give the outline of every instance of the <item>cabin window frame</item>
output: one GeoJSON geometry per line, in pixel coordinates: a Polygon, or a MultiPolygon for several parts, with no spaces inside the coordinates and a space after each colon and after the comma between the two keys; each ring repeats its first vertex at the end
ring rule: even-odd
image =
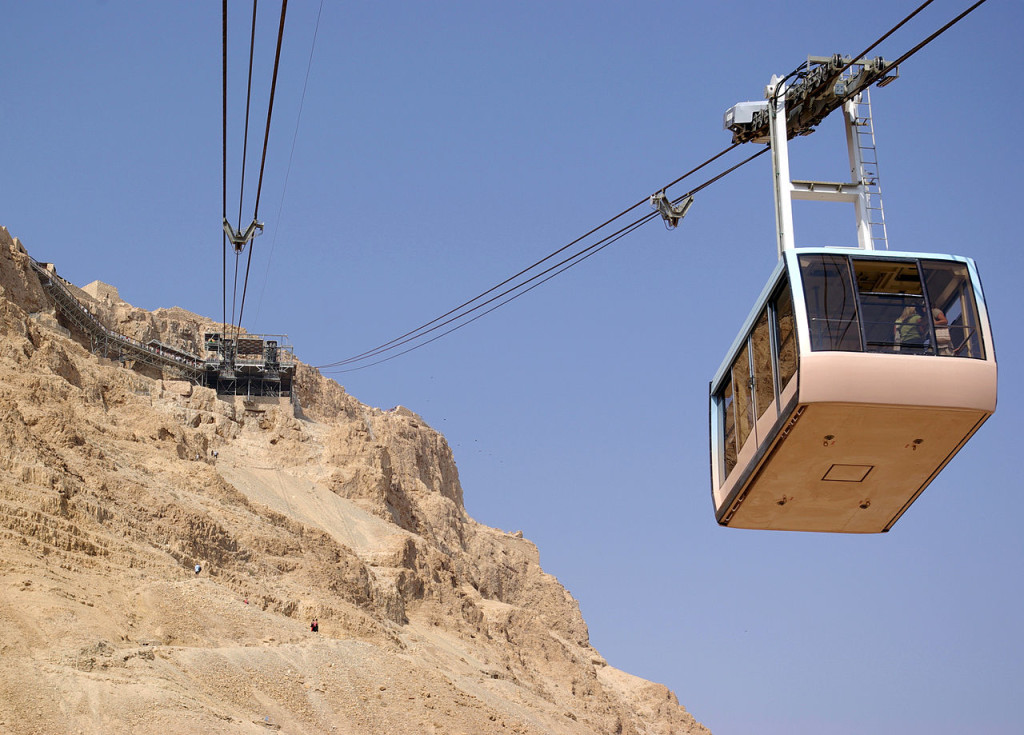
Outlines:
{"type": "Polygon", "coordinates": [[[758,424],[766,421],[765,416],[773,404],[776,412],[768,418],[772,424],[778,419],[782,394],[799,373],[799,329],[795,307],[796,299],[788,269],[782,265],[767,286],[745,322],[743,330],[737,338],[712,385],[711,398],[714,419],[715,455],[714,460],[717,477],[716,489],[723,486],[739,463],[738,459],[752,437],[757,448],[765,437],[757,430],[758,424]],[[781,384],[780,357],[781,340],[778,305],[781,297],[788,293],[792,322],[793,370],[785,385],[781,384]],[[754,351],[754,333],[764,320],[770,358],[762,375],[758,374],[754,351]],[[763,408],[759,405],[758,382],[767,373],[772,386],[771,397],[763,408]],[[745,402],[739,398],[736,367],[743,355],[748,359],[742,388],[747,393],[745,402]],[[739,441],[742,425],[739,410],[745,406],[750,409],[748,420],[750,424],[741,442],[739,441]],[[733,450],[730,456],[728,446],[731,439],[733,450]],[[729,436],[730,417],[733,430],[729,436]],[[731,399],[727,394],[731,387],[731,399]]]}
{"type": "Polygon", "coordinates": [[[753,419],[755,426],[764,416],[770,407],[778,401],[777,361],[774,349],[775,342],[772,331],[773,311],[770,299],[760,311],[748,338],[748,349],[751,365],[753,405],[753,419]],[[759,349],[767,352],[767,362],[762,362],[759,358],[759,349]]]}
{"type": "MultiPolygon", "coordinates": [[[[979,307],[980,283],[976,273],[969,262],[931,258],[921,258],[919,264],[923,289],[929,301],[929,314],[933,313],[931,303],[941,310],[948,323],[952,351],[949,355],[938,351],[939,356],[969,359],[987,360],[989,351],[993,350],[987,330],[983,326],[987,321],[983,305],[979,307]],[[935,302],[936,294],[932,292],[933,284],[929,283],[928,275],[943,270],[949,271],[951,283],[956,279],[955,291],[956,299],[959,303],[961,324],[955,326],[949,319],[949,299],[944,299],[940,302],[935,302]],[[953,329],[961,329],[964,336],[958,347],[953,347],[957,341],[953,335],[953,329]]],[[[937,333],[932,333],[933,344],[938,345],[937,333]]]]}
{"type": "MultiPolygon", "coordinates": [[[[990,349],[985,307],[978,301],[983,298],[976,272],[969,261],[931,257],[920,257],[911,253],[901,253],[879,258],[870,251],[851,254],[822,251],[803,252],[798,248],[789,267],[800,282],[799,289],[793,288],[794,301],[799,300],[801,319],[800,328],[806,330],[800,341],[801,348],[814,352],[856,352],[876,354],[899,354],[926,357],[953,357],[985,360],[990,349]],[[905,300],[912,296],[919,298],[927,332],[924,343],[914,349],[896,349],[901,346],[894,340],[891,345],[880,343],[881,347],[871,347],[865,325],[865,314],[870,315],[873,305],[867,307],[857,279],[857,262],[914,265],[921,294],[903,294],[905,300]],[[823,344],[822,339],[816,339],[812,326],[817,313],[817,298],[808,286],[806,263],[824,265],[827,258],[833,263],[847,262],[843,269],[845,286],[853,289],[853,301],[856,311],[850,320],[856,327],[859,349],[844,335],[839,349],[823,344]],[[955,353],[944,352],[939,342],[933,311],[933,294],[927,276],[936,270],[950,270],[950,279],[957,279],[956,294],[961,306],[963,324],[956,326],[966,335],[955,353]]],[[[845,315],[832,319],[836,322],[845,315]]]]}
{"type": "MultiPolygon", "coordinates": [[[[895,339],[895,328],[899,323],[899,315],[881,320],[870,320],[866,318],[887,307],[883,302],[890,300],[889,306],[905,309],[912,306],[926,314],[931,314],[919,261],[913,258],[884,258],[851,256],[851,271],[854,276],[858,306],[858,325],[864,352],[876,354],[900,352],[903,345],[895,339]],[[861,288],[858,265],[870,263],[883,266],[885,270],[895,273],[900,269],[912,269],[916,277],[915,290],[899,291],[892,290],[866,291],[861,288]],[[885,324],[886,340],[870,339],[871,326],[885,324]]],[[[936,344],[930,317],[928,321],[929,335],[917,351],[911,350],[909,354],[929,354],[930,345],[936,344]]]]}
{"type": "Polygon", "coordinates": [[[781,397],[786,391],[791,381],[797,377],[799,366],[799,330],[795,305],[794,291],[790,285],[791,279],[787,276],[774,292],[770,301],[772,308],[772,331],[774,343],[773,354],[776,360],[776,400],[781,402],[781,397]],[[783,343],[782,326],[779,307],[780,299],[784,296],[788,296],[789,303],[790,335],[789,344],[792,350],[792,371],[787,378],[783,381],[782,371],[783,343]]]}
{"type": "Polygon", "coordinates": [[[801,281],[803,312],[806,324],[810,350],[814,352],[865,352],[859,291],[850,257],[847,253],[799,253],[796,258],[797,274],[801,281]],[[838,293],[841,299],[842,311],[830,309],[829,284],[834,295],[836,286],[840,287],[838,293]],[[822,276],[811,276],[808,271],[815,266],[823,269],[822,276]],[[833,268],[836,272],[830,273],[829,268],[833,268]],[[851,328],[856,330],[850,335],[851,328]],[[824,292],[819,295],[819,288],[824,292]],[[819,320],[823,326],[818,325],[819,320]]]}

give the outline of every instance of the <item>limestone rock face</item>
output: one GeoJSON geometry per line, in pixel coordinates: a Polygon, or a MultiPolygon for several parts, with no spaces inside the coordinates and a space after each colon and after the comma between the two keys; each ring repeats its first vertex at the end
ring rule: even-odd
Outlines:
{"type": "MultiPolygon", "coordinates": [[[[301,363],[294,382],[301,413],[288,402],[254,407],[221,399],[212,390],[157,375],[142,375],[90,354],[54,313],[21,245],[0,230],[0,732],[152,733],[189,732],[390,733],[650,734],[707,733],[666,688],[615,670],[593,649],[576,600],[539,565],[538,550],[526,538],[481,525],[466,515],[455,457],[444,438],[407,407],[384,411],[364,405],[315,370],[301,363]]],[[[109,327],[141,341],[154,339],[194,352],[212,321],[176,308],[147,313],[120,300],[114,287],[94,284],[81,298],[109,327]]]]}
{"type": "Polygon", "coordinates": [[[44,291],[37,278],[33,276],[27,251],[17,239],[13,238],[5,227],[0,226],[0,256],[4,261],[4,266],[0,271],[0,307],[3,311],[0,315],[0,324],[7,328],[17,328],[10,319],[4,318],[11,310],[14,305],[29,313],[37,313],[49,307],[48,302],[44,291]]]}

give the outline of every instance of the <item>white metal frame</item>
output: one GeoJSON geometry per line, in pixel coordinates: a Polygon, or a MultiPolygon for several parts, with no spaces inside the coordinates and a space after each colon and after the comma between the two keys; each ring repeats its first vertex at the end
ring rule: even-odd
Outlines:
{"type": "Polygon", "coordinates": [[[851,203],[855,206],[858,249],[874,250],[870,218],[871,196],[868,182],[863,179],[864,161],[858,129],[860,94],[843,103],[843,115],[847,141],[852,183],[793,180],[790,171],[785,99],[787,87],[781,78],[774,76],[765,91],[769,101],[769,123],[779,255],[796,248],[792,202],[796,200],[851,203]]]}

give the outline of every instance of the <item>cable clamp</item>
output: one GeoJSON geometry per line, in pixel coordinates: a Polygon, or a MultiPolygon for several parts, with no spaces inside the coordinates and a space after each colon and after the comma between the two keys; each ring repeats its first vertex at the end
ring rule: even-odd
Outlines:
{"type": "Polygon", "coordinates": [[[223,229],[229,240],[232,244],[236,253],[241,252],[246,244],[258,234],[262,234],[264,224],[254,219],[244,232],[239,231],[232,227],[228,220],[224,217],[223,224],[223,229]]]}
{"type": "Polygon", "coordinates": [[[693,195],[688,195],[682,198],[678,204],[673,204],[667,197],[664,190],[650,196],[650,205],[659,212],[666,223],[667,229],[674,229],[687,213],[693,202],[693,195]]]}

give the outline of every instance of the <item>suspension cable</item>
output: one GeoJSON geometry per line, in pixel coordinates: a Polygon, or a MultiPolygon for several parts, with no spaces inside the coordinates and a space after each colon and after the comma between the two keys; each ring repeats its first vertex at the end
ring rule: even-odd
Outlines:
{"type": "MultiPolygon", "coordinates": [[[[226,208],[227,200],[227,85],[228,77],[227,70],[228,48],[228,0],[222,0],[222,219],[226,220],[227,216],[226,208]]],[[[227,319],[226,314],[226,269],[227,235],[222,229],[222,335],[226,332],[227,319]]]]}
{"type": "MultiPolygon", "coordinates": [[[[334,373],[351,372],[383,363],[431,343],[477,320],[530,291],[607,247],[657,216],[657,212],[650,213],[540,272],[465,311],[463,309],[508,284],[610,224],[648,200],[641,200],[578,238],[484,292],[425,324],[375,348],[346,359],[322,365],[316,368],[334,373]],[[460,322],[441,333],[390,356],[356,367],[342,368],[385,354],[455,322],[460,322]],[[465,321],[460,321],[471,314],[492,304],[489,308],[465,321]]],[[[897,67],[986,1],[978,1],[893,62],[897,67]]],[[[841,71],[845,71],[928,6],[933,0],[925,2],[850,61],[841,71]]],[[[771,149],[764,149],[706,181],[672,202],[677,204],[771,149]]],[[[736,143],[661,189],[662,192],[736,147],[736,143]]],[[[787,78],[800,73],[801,67],[797,67],[787,78]]]]}
{"type": "MultiPolygon", "coordinates": [[[[239,191],[238,224],[241,229],[243,203],[245,190],[245,177],[247,157],[247,145],[251,104],[252,79],[258,0],[253,0],[246,98],[240,184],[239,191]]],[[[224,108],[225,172],[226,170],[226,136],[227,114],[227,75],[226,58],[227,36],[227,0],[223,0],[224,42],[224,108]]],[[[236,249],[235,259],[232,302],[231,323],[236,325],[240,324],[241,314],[236,322],[235,311],[238,294],[238,253],[236,249]]],[[[227,330],[226,316],[224,334],[227,330]]],[[[226,302],[226,282],[225,284],[225,304],[226,302]]],[[[225,282],[226,280],[226,264],[225,266],[225,282]]],[[[225,189],[226,187],[226,172],[225,174],[225,189]]],[[[236,340],[238,331],[236,327],[236,340]]]]}
{"type": "MultiPolygon", "coordinates": [[[[331,372],[347,372],[358,370],[385,362],[424,346],[476,320],[524,294],[589,257],[654,218],[657,213],[651,213],[530,278],[463,312],[464,308],[486,296],[552,258],[636,208],[646,200],[642,200],[592,230],[481,294],[425,324],[375,348],[346,359],[316,367],[331,372]],[[459,320],[509,294],[513,295],[470,319],[396,354],[359,367],[329,370],[363,361],[384,354],[459,320]],[[538,279],[542,279],[528,288],[522,287],[538,279]]],[[[911,57],[987,0],[979,0],[893,62],[894,67],[911,57]]],[[[841,71],[845,71],[928,6],[933,0],[925,2],[850,61],[841,71]]],[[[673,200],[673,205],[719,180],[733,171],[769,150],[765,148],[759,152],[703,183],[683,196],[673,200]]],[[[736,147],[738,143],[731,146],[661,189],[662,192],[736,147]]],[[[801,66],[789,74],[787,78],[800,73],[801,66]]]]}
{"type": "MultiPolygon", "coordinates": [[[[254,221],[258,220],[258,211],[266,159],[275,95],[287,8],[287,0],[282,0],[280,20],[270,94],[268,105],[267,119],[254,210],[254,221]]],[[[251,264],[253,247],[250,242],[243,286],[238,322],[236,329],[236,335],[240,332],[249,275],[251,264]]]]}
{"type": "MultiPolygon", "coordinates": [[[[388,357],[358,367],[327,369],[323,372],[332,374],[354,372],[386,362],[425,346],[472,323],[502,306],[516,299],[593,255],[658,216],[659,212],[650,212],[614,233],[595,243],[585,250],[567,258],[530,280],[536,279],[550,271],[556,271],[521,291],[515,292],[529,281],[507,290],[475,308],[480,308],[509,294],[514,294],[470,319],[458,324],[426,341],[419,343],[388,357]]],[[[420,335],[424,335],[473,312],[471,311],[447,321],[420,335]]],[[[414,337],[394,345],[396,347],[411,341],[414,337]]],[[[344,361],[338,365],[344,365],[348,361],[344,361]]],[[[323,365],[316,369],[323,369],[323,365]]]]}
{"type": "MultiPolygon", "coordinates": [[[[231,317],[231,322],[235,327],[235,340],[240,334],[252,257],[252,248],[250,244],[241,292],[237,318],[235,308],[239,301],[239,257],[245,241],[237,241],[227,220],[227,163],[228,19],[227,0],[222,0],[222,211],[224,224],[222,266],[222,324],[225,336],[228,329],[227,308],[227,274],[226,261],[227,243],[229,239],[235,246],[235,259],[231,317]]],[[[258,211],[264,175],[282,46],[287,7],[287,0],[282,0],[281,11],[270,92],[267,110],[267,117],[255,201],[253,222],[245,236],[245,240],[251,237],[254,231],[263,227],[258,221],[258,211]]],[[[251,24],[240,183],[238,221],[240,230],[245,191],[245,180],[248,152],[248,137],[251,106],[258,0],[253,0],[251,24]]]]}
{"type": "Polygon", "coordinates": [[[852,58],[837,74],[839,77],[859,60],[865,58],[868,53],[879,45],[890,36],[933,2],[935,0],[927,0],[890,29],[860,53],[852,58]]]}
{"type": "Polygon", "coordinates": [[[972,5],[946,24],[894,61],[892,65],[897,66],[901,63],[915,54],[932,41],[972,12],[987,0],[979,0],[972,5]]]}
{"type": "MultiPolygon", "coordinates": [[[[644,198],[558,249],[483,292],[430,321],[391,340],[367,351],[343,360],[317,367],[331,367],[356,361],[377,355],[397,344],[403,344],[423,333],[434,331],[430,327],[499,289],[553,258],[649,201],[648,198],[644,198]]],[[[739,145],[733,144],[659,189],[663,191],[677,184],[689,176],[709,165],[739,145]]],[[[474,308],[465,313],[471,313],[474,308]]]]}
{"type": "Polygon", "coordinates": [[[275,97],[276,85],[278,75],[285,23],[287,6],[287,0],[282,0],[280,20],[270,94],[269,98],[267,118],[256,197],[254,209],[254,219],[257,219],[268,144],[275,97]]]}
{"type": "Polygon", "coordinates": [[[244,126],[242,157],[241,180],[239,197],[238,226],[241,230],[247,154],[247,145],[251,97],[253,64],[258,0],[253,0],[248,72],[248,77],[244,126]]]}
{"type": "MultiPolygon", "coordinates": [[[[425,325],[421,328],[393,340],[388,344],[354,357],[317,367],[321,369],[336,368],[375,357],[414,341],[463,318],[511,294],[515,294],[474,317],[430,339],[383,360],[351,369],[356,370],[375,365],[424,346],[474,321],[530,291],[593,255],[658,216],[658,212],[651,212],[542,271],[463,312],[442,321],[445,317],[458,311],[463,307],[455,309],[425,325]],[[523,288],[534,281],[538,281],[528,288],[523,288]]],[[[763,148],[755,154],[706,181],[675,200],[674,205],[712,184],[733,171],[767,152],[769,148],[763,148]]],[[[492,292],[565,250],[569,246],[565,246],[540,261],[463,305],[467,305],[492,292]]],[[[645,199],[577,239],[571,245],[596,232],[648,200],[645,199]]],[[[721,153],[675,180],[676,184],[723,154],[721,153]]],[[[345,369],[331,372],[347,372],[345,369]]],[[[735,145],[725,150],[731,150],[735,145]]]]}
{"type": "MultiPolygon", "coordinates": [[[[278,207],[276,221],[280,223],[297,141],[311,69],[313,61],[323,8],[324,0],[320,0],[320,4],[316,21],[300,99],[293,137],[283,183],[281,196],[278,207]]],[[[280,227],[275,227],[267,260],[267,265],[256,309],[256,319],[258,319],[263,297],[269,277],[272,259],[280,227]]]]}

